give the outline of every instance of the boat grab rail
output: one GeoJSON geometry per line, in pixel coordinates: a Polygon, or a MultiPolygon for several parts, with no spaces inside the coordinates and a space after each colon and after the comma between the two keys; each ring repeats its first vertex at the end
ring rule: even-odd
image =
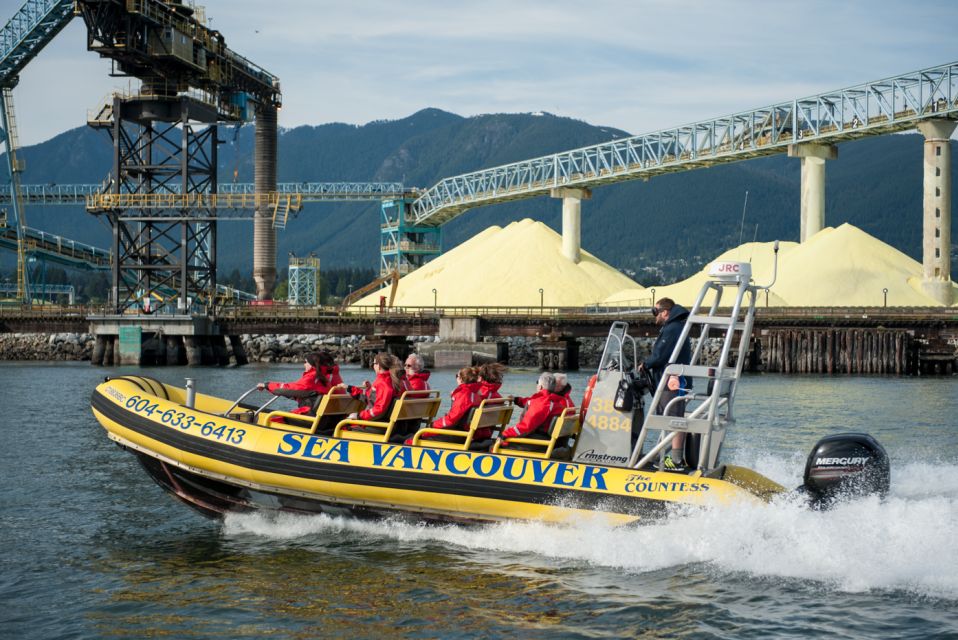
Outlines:
{"type": "Polygon", "coordinates": [[[258,391],[258,385],[253,387],[245,392],[225,411],[220,414],[218,414],[224,417],[228,417],[235,408],[246,398],[251,394],[256,391],[258,391]]]}
{"type": "MultiPolygon", "coordinates": [[[[224,412],[220,415],[224,417],[229,417],[232,411],[247,397],[254,392],[258,390],[258,386],[254,386],[254,387],[245,392],[224,412]]],[[[280,396],[273,396],[252,413],[252,420],[255,422],[259,414],[274,402],[279,399],[280,396]]]]}
{"type": "Polygon", "coordinates": [[[314,413],[306,414],[299,414],[287,411],[277,410],[272,411],[265,415],[265,424],[269,427],[289,431],[294,431],[314,435],[321,425],[323,418],[338,416],[346,416],[361,409],[362,405],[359,399],[353,397],[347,393],[330,393],[323,394],[314,413]],[[283,418],[284,422],[274,422],[274,418],[283,418]],[[305,424],[299,424],[287,422],[289,419],[305,424]]]}

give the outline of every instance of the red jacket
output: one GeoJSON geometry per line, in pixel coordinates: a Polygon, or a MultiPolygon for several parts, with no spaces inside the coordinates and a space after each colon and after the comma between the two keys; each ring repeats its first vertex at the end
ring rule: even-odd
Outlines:
{"type": "Polygon", "coordinates": [[[407,376],[403,378],[404,390],[418,391],[429,390],[430,388],[427,382],[430,376],[430,371],[422,371],[407,376]]]}
{"type": "Polygon", "coordinates": [[[501,386],[501,383],[492,383],[484,380],[479,382],[479,401],[486,399],[494,399],[503,397],[498,392],[501,386]]]}
{"type": "Polygon", "coordinates": [[[330,388],[342,383],[342,379],[339,373],[338,364],[331,367],[322,367],[321,371],[327,379],[326,385],[316,380],[316,374],[314,370],[305,371],[299,380],[289,383],[269,382],[265,383],[268,391],[277,395],[285,395],[289,397],[295,397],[295,394],[289,394],[275,393],[278,391],[302,391],[311,393],[324,394],[328,392],[330,388]]]}
{"type": "Polygon", "coordinates": [[[571,386],[566,385],[566,388],[561,392],[553,393],[556,406],[553,416],[557,416],[561,415],[562,411],[567,408],[574,408],[575,405],[571,397],[571,386]]]}
{"type": "Polygon", "coordinates": [[[365,395],[367,399],[367,406],[358,415],[359,420],[382,420],[396,396],[396,392],[393,386],[389,371],[383,371],[377,375],[370,388],[364,391],[361,387],[351,387],[351,392],[354,396],[365,395]]]}
{"type": "Polygon", "coordinates": [[[338,365],[334,365],[331,367],[321,367],[320,369],[323,374],[327,377],[328,383],[326,392],[333,387],[344,384],[340,373],[338,365]]]}
{"type": "Polygon", "coordinates": [[[453,403],[449,412],[444,416],[435,420],[432,424],[432,428],[440,429],[447,428],[463,428],[466,426],[459,424],[466,416],[471,408],[479,405],[479,383],[461,384],[452,391],[451,396],[453,403]]]}
{"type": "Polygon", "coordinates": [[[556,405],[560,402],[558,396],[546,390],[542,389],[526,399],[526,409],[518,423],[502,431],[502,437],[518,437],[530,435],[538,430],[544,430],[548,428],[550,418],[556,414],[556,405]]]}
{"type": "Polygon", "coordinates": [[[333,367],[324,367],[320,370],[326,377],[327,383],[323,383],[316,380],[315,371],[311,370],[304,372],[300,379],[294,382],[287,383],[271,382],[266,382],[266,389],[275,395],[296,399],[299,408],[294,413],[306,413],[311,410],[315,399],[315,394],[324,395],[334,386],[343,382],[339,374],[338,366],[334,365],[333,367]]]}

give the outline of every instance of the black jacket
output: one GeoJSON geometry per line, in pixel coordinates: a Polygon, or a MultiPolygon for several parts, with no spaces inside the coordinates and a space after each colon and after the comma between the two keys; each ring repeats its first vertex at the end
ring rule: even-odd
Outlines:
{"type": "MultiPolygon", "coordinates": [[[[690,312],[680,305],[675,304],[670,311],[668,320],[662,328],[659,335],[654,344],[650,355],[644,362],[645,366],[652,374],[657,383],[667,365],[690,312]]],[[[691,345],[690,340],[687,336],[674,364],[689,364],[691,360],[691,345]]],[[[691,387],[691,379],[685,382],[691,387]]]]}

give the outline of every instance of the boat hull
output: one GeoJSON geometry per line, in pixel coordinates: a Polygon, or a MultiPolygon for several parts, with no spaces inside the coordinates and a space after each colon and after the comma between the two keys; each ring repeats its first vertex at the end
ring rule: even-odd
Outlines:
{"type": "Polygon", "coordinates": [[[229,407],[229,401],[198,394],[194,408],[185,407],[185,391],[144,377],[111,378],[97,387],[91,398],[93,412],[112,440],[136,454],[151,477],[173,495],[208,516],[260,510],[357,515],[361,517],[407,514],[422,520],[484,522],[515,518],[566,523],[596,518],[612,524],[625,524],[662,516],[672,503],[705,504],[758,500],[763,497],[763,482],[747,488],[719,479],[496,454],[347,440],[285,431],[281,428],[250,424],[219,415],[229,407]]]}

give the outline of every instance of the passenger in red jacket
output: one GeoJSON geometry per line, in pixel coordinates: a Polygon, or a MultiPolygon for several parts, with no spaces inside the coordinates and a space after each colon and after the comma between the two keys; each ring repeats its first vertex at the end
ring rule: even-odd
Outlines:
{"type": "Polygon", "coordinates": [[[373,367],[376,377],[372,383],[365,380],[362,387],[346,386],[347,392],[356,397],[364,396],[366,400],[366,408],[357,414],[349,416],[363,420],[380,421],[386,418],[393,402],[398,397],[400,386],[398,373],[399,367],[399,361],[396,357],[384,352],[380,352],[373,358],[373,367]]]}
{"type": "MultiPolygon", "coordinates": [[[[479,386],[476,369],[467,366],[458,372],[456,378],[458,385],[451,393],[452,405],[448,413],[432,422],[431,428],[438,429],[445,429],[464,430],[467,426],[465,422],[470,410],[479,405],[479,386]]],[[[434,435],[424,434],[421,439],[440,437],[434,435]]],[[[406,444],[412,444],[412,438],[406,440],[406,444]]]]}
{"type": "Polygon", "coordinates": [[[571,397],[571,386],[565,373],[554,373],[555,385],[554,394],[557,400],[556,405],[556,416],[561,415],[562,411],[567,408],[574,408],[575,404],[571,397]]]}
{"type": "Polygon", "coordinates": [[[404,366],[405,376],[403,379],[403,390],[421,391],[430,389],[428,382],[430,375],[429,371],[424,370],[424,362],[421,356],[415,353],[411,353],[406,359],[404,366]]]}
{"type": "Polygon", "coordinates": [[[550,424],[550,419],[556,414],[556,406],[561,400],[552,392],[555,386],[555,379],[552,373],[541,373],[538,381],[536,394],[524,399],[526,408],[517,424],[507,428],[501,433],[501,437],[526,437],[538,433],[542,433],[546,435],[550,424]]]}
{"type": "Polygon", "coordinates": [[[292,413],[305,414],[310,412],[316,400],[317,395],[324,395],[333,387],[342,383],[338,368],[332,355],[328,352],[312,352],[305,355],[304,373],[297,381],[288,383],[272,382],[264,382],[257,385],[258,390],[266,390],[274,395],[291,398],[297,401],[298,407],[292,413]]]}
{"type": "Polygon", "coordinates": [[[479,389],[480,401],[486,399],[493,399],[502,397],[499,392],[503,379],[503,375],[508,369],[500,363],[488,363],[480,366],[478,370],[479,389]]]}

